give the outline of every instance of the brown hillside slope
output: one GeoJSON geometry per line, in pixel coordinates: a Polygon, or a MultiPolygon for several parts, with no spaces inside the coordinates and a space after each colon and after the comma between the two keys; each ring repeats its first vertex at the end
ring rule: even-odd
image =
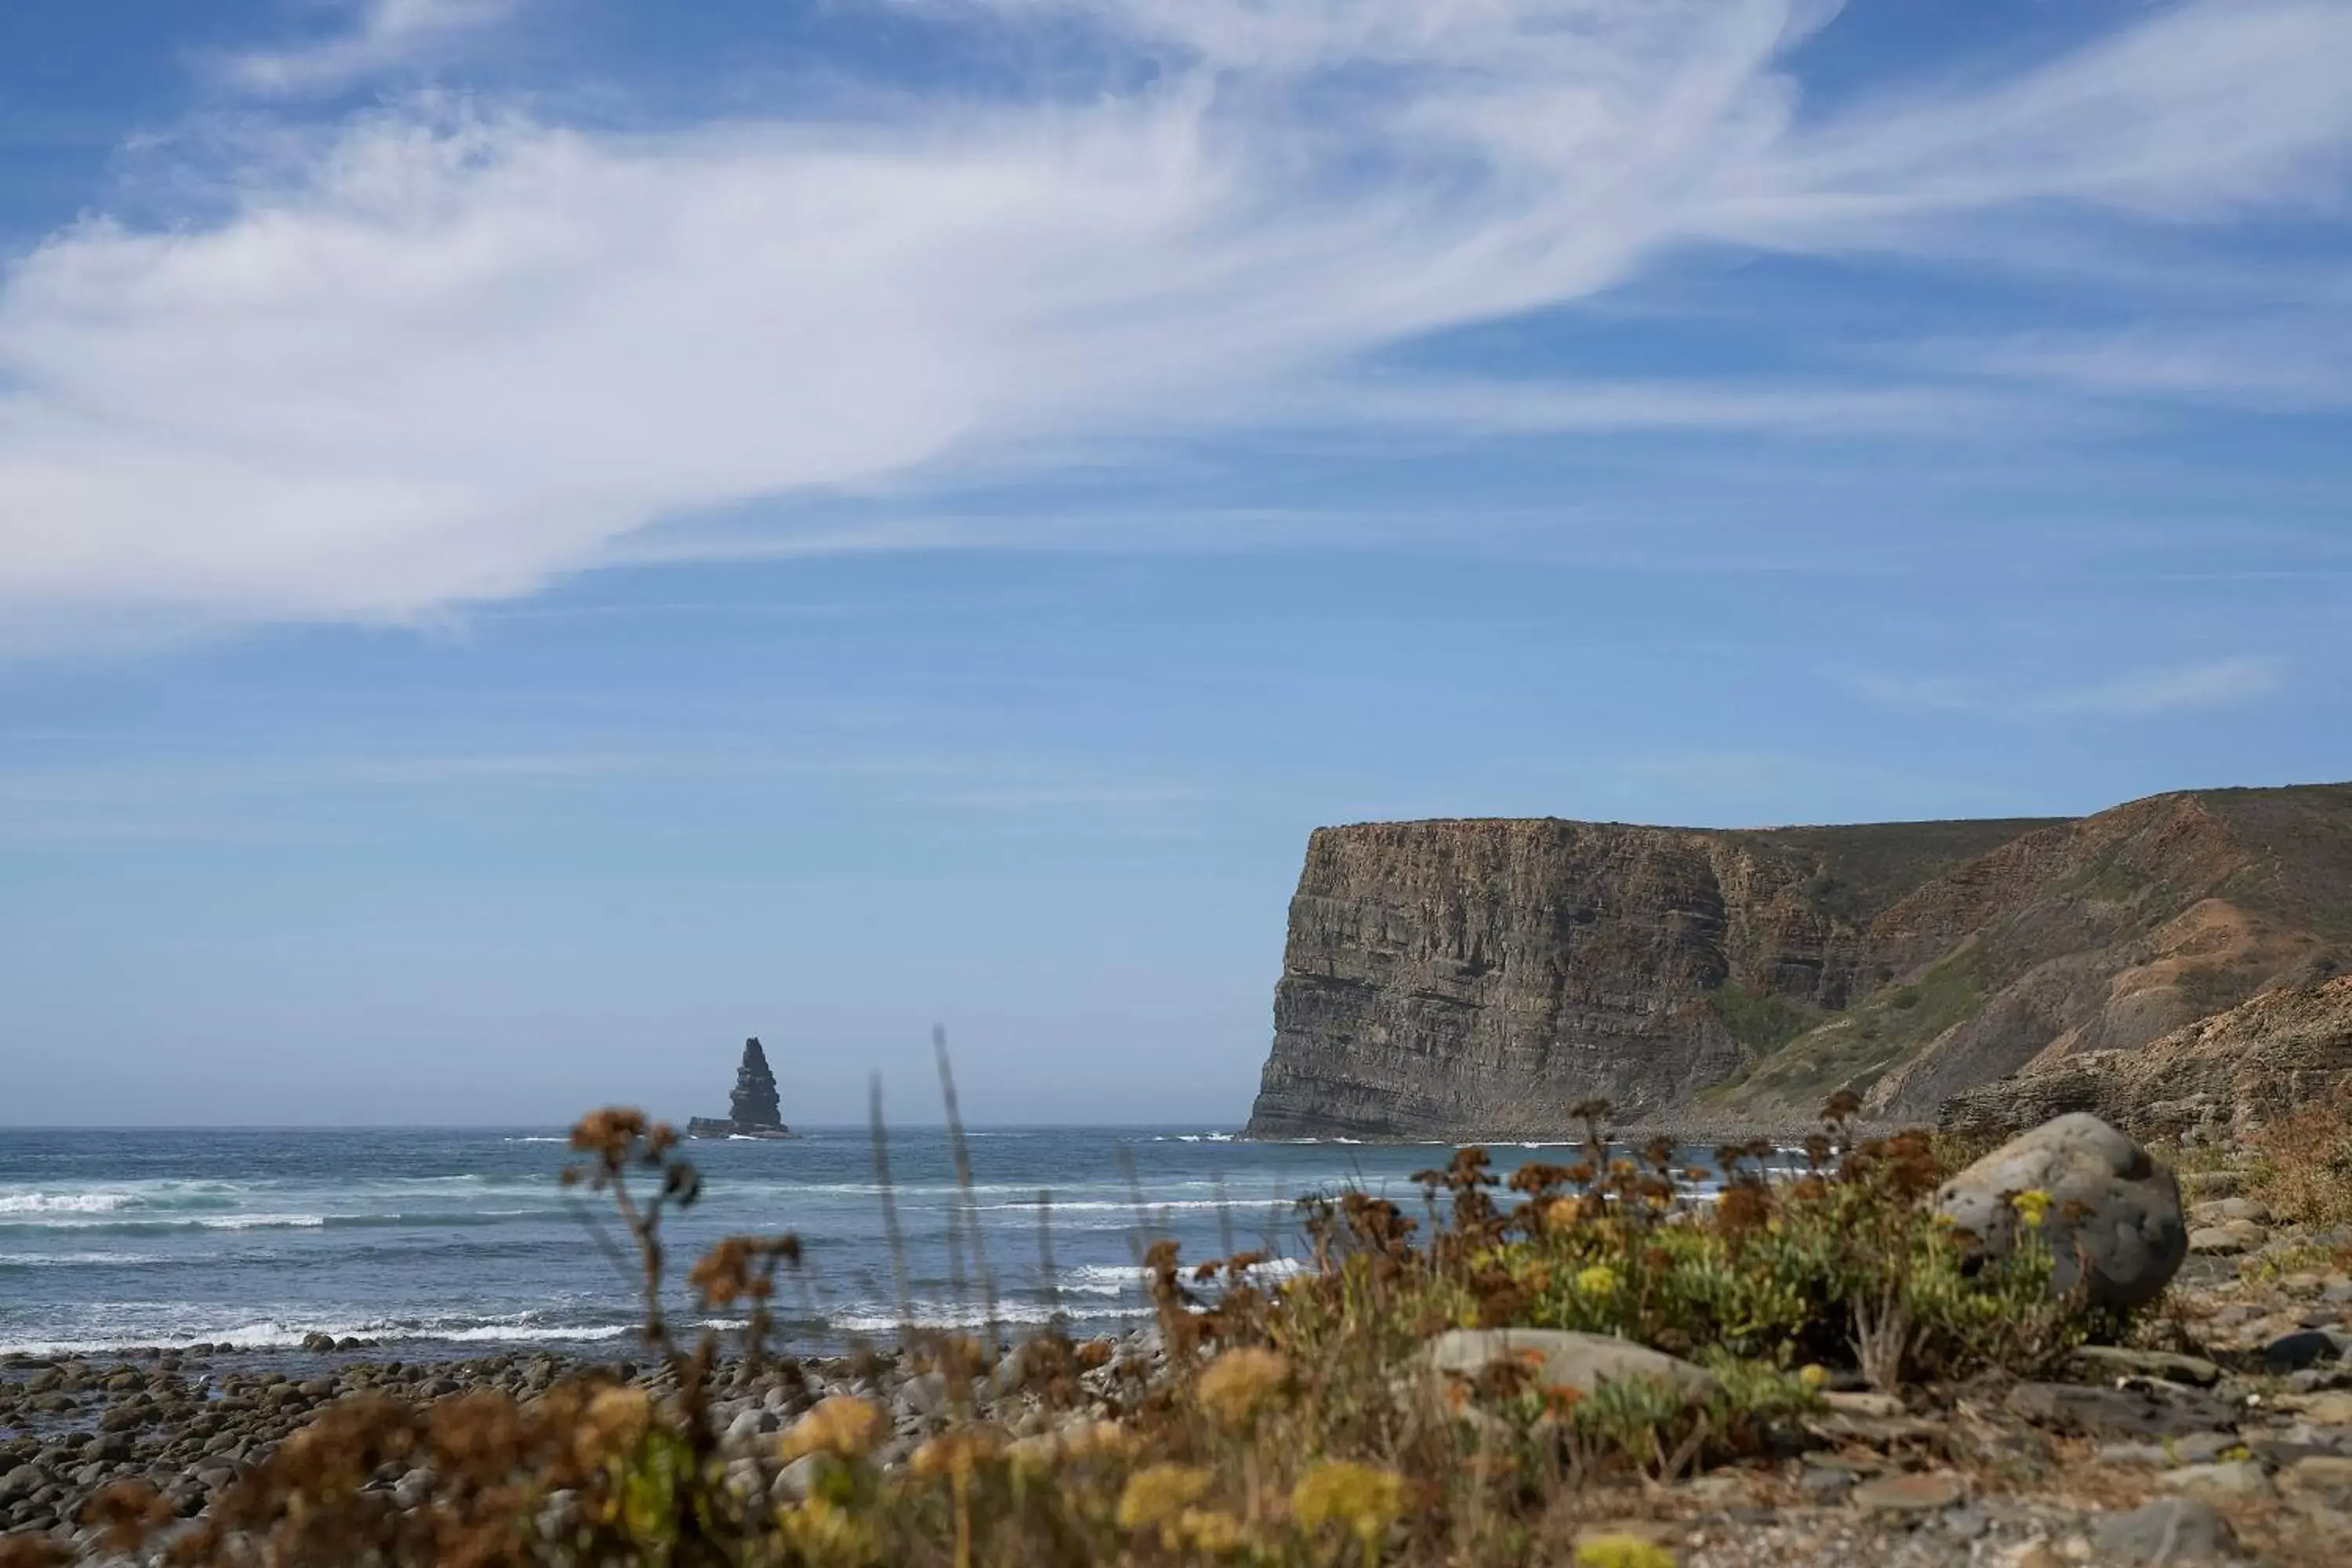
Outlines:
{"type": "Polygon", "coordinates": [[[2139,1049],[2098,1050],[2037,1060],[2015,1076],[1962,1092],[1944,1105],[1945,1125],[1963,1131],[2003,1131],[2074,1110],[2088,1110],[2143,1137],[2224,1139],[2237,1137],[2304,1107],[2330,1102],[2352,1078],[2352,976],[2342,976],[2317,985],[2271,990],[2227,1011],[2182,1027],[2139,1049]]]}
{"type": "Polygon", "coordinates": [[[1600,1095],[1633,1119],[1686,1127],[1799,1128],[1834,1089],[1864,1089],[1881,1118],[1930,1120],[1942,1100],[2043,1058],[2137,1047],[2267,988],[2323,979],[2352,957],[2352,784],[2158,795],[2079,820],[1909,824],[1730,832],[1541,820],[1371,824],[1316,833],[1293,904],[1273,1046],[1248,1131],[1254,1136],[1500,1136],[1559,1131],[1574,1101],[1600,1095]]]}
{"type": "Polygon", "coordinates": [[[2153,797],[2029,834],[1907,894],[1871,922],[1872,951],[1902,980],[1759,1065],[1740,1085],[1740,1110],[1786,1117],[1838,1086],[1866,1089],[1868,1113],[1886,1120],[1931,1121],[1946,1098],[2014,1072],[2039,1057],[2135,1047],[2266,989],[2325,978],[2352,952],[2352,786],[2185,793],[2153,797]]]}

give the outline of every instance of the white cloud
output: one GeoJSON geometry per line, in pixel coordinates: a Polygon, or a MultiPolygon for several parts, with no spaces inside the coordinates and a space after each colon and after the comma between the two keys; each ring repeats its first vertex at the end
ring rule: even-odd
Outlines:
{"type": "Polygon", "coordinates": [[[418,61],[461,36],[506,19],[518,10],[523,0],[368,0],[352,32],[302,49],[243,53],[228,60],[226,74],[235,84],[251,91],[270,95],[331,91],[357,80],[418,61]]]}
{"type": "MultiPolygon", "coordinates": [[[[1728,241],[1816,251],[1929,244],[1937,228],[2015,210],[2157,214],[2174,224],[2310,197],[2352,142],[2352,105],[2333,66],[2352,52],[2352,7],[2233,0],[2169,11],[2084,53],[1989,87],[1804,123],[1777,51],[1815,17],[1772,0],[996,0],[1010,26],[1043,8],[1079,14],[1168,69],[1150,90],[1076,103],[899,102],[891,118],[733,122],[660,136],[594,133],[516,114],[416,101],[355,120],[292,172],[237,170],[226,216],[151,230],[90,218],[17,261],[0,293],[0,602],[51,623],[122,607],[196,618],[413,617],[455,602],[523,593],[652,521],[751,500],[901,482],[1061,443],[1223,420],[1413,418],[1475,426],[1839,428],[1934,422],[1958,405],[1934,390],[1551,384],[1538,394],[1360,382],[1349,368],[1368,353],[1424,331],[1596,294],[1680,244],[1728,241]]],[[[321,82],[487,13],[442,0],[377,6],[345,54],[285,74],[321,82]]]]}
{"type": "Polygon", "coordinates": [[[2231,658],[2202,665],[2136,672],[2088,688],[2053,694],[2034,704],[2039,712],[2080,713],[2116,717],[2144,717],[2186,710],[2233,706],[2273,693],[2281,687],[2284,671],[2281,661],[2267,658],[2231,658]]]}
{"type": "Polygon", "coordinates": [[[1920,678],[1867,674],[1852,678],[1852,685],[1864,695],[1889,705],[1941,710],[2134,718],[2240,705],[2274,693],[2283,686],[2286,664],[2276,658],[2241,656],[2196,665],[2137,670],[2088,686],[2035,692],[2003,692],[1980,682],[1949,678],[1920,678]]]}
{"type": "Polygon", "coordinates": [[[2035,331],[1981,342],[1948,342],[1927,345],[1920,358],[1960,372],[2055,385],[2100,395],[2296,410],[2337,408],[2352,403],[2352,325],[2332,314],[2315,313],[2306,319],[2158,328],[2140,327],[2106,332],[2035,331]]]}

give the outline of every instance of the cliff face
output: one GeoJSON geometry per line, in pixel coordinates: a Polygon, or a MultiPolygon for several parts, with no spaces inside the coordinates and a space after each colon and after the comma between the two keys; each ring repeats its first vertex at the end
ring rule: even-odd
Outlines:
{"type": "Polygon", "coordinates": [[[1316,832],[1293,905],[1272,1050],[1247,1132],[1253,1136],[1505,1136],[1559,1132],[1577,1100],[1603,1097],[1625,1118],[1688,1126],[1800,1127],[1836,1088],[1867,1090],[1873,1112],[1889,1119],[1931,1117],[1943,1100],[2053,1054],[2135,1047],[2271,984],[2321,976],[2352,946],[2352,785],[2158,796],[2081,820],[1918,824],[1727,832],[1538,820],[1374,824],[1316,832]]]}

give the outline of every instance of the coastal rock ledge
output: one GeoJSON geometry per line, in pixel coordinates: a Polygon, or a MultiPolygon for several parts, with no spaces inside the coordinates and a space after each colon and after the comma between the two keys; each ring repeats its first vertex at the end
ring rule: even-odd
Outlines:
{"type": "Polygon", "coordinates": [[[2137,1052],[2181,1027],[2280,986],[2314,986],[2352,969],[2352,784],[2159,795],[2089,816],[1720,831],[1544,819],[1378,823],[1317,830],[1292,903],[1271,1048],[1245,1137],[1495,1139],[1560,1136],[1580,1100],[1608,1100],[1621,1126],[1701,1134],[1806,1131],[1833,1091],[1862,1093],[1871,1122],[1932,1122],[1946,1101],[2035,1065],[2086,1052],[2137,1052]]]}

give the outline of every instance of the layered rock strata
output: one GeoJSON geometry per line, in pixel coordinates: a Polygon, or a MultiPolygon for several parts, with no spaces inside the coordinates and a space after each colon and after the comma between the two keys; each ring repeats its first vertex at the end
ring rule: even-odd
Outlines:
{"type": "Polygon", "coordinates": [[[2322,980],[2352,955],[2352,785],[2158,795],[2083,819],[1927,823],[1736,832],[1541,820],[1430,821],[1320,829],[1312,837],[1291,914],[1271,1051],[1247,1131],[1252,1137],[1525,1138],[1570,1131],[1578,1101],[1607,1099],[1623,1121],[1695,1130],[1800,1130],[1835,1089],[1865,1093],[1874,1120],[1931,1121],[1943,1101],[2048,1058],[2144,1047],[2168,1032],[2271,987],[2322,980]]]}

